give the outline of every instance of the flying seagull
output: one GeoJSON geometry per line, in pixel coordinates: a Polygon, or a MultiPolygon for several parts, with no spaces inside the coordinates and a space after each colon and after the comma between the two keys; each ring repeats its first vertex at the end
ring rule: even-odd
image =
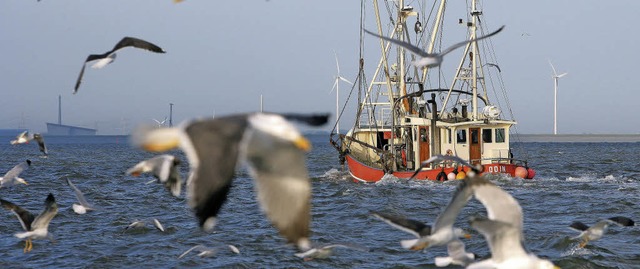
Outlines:
{"type": "Polygon", "coordinates": [[[25,170],[30,167],[31,163],[31,161],[27,159],[26,161],[19,164],[15,166],[10,170],[2,177],[0,177],[0,188],[15,185],[19,183],[27,185],[29,184],[23,179],[18,176],[25,170]]]}
{"type": "Polygon", "coordinates": [[[589,241],[598,240],[603,236],[607,229],[610,224],[615,224],[621,226],[634,226],[635,222],[629,218],[621,216],[619,216],[606,219],[604,219],[597,222],[597,223],[590,227],[579,221],[573,222],[569,227],[574,230],[575,230],[581,233],[573,239],[581,238],[582,240],[579,246],[582,247],[586,246],[589,241]]]}
{"type": "Polygon", "coordinates": [[[485,178],[478,176],[465,179],[460,183],[463,189],[471,189],[475,198],[483,204],[487,212],[487,217],[473,217],[470,221],[471,226],[482,234],[488,243],[491,253],[491,258],[470,264],[467,268],[558,268],[551,261],[537,257],[535,254],[526,252],[524,248],[523,225],[523,216],[522,209],[517,201],[508,193],[485,178]]]}
{"type": "Polygon", "coordinates": [[[4,208],[13,212],[18,218],[25,232],[15,234],[15,236],[21,239],[26,238],[24,252],[29,252],[33,249],[32,240],[50,238],[48,231],[49,222],[54,218],[58,211],[58,208],[53,195],[50,192],[45,201],[45,208],[39,215],[34,217],[34,215],[28,211],[6,200],[0,199],[0,203],[4,208]]]}
{"type": "Polygon", "coordinates": [[[150,218],[147,220],[135,220],[124,229],[125,231],[131,229],[141,228],[146,226],[147,222],[150,220],[153,224],[156,229],[162,232],[166,231],[165,230],[164,226],[160,223],[158,219],[154,218],[150,218]]]}
{"type": "Polygon", "coordinates": [[[48,153],[44,140],[43,136],[39,133],[35,133],[32,135],[29,134],[28,131],[24,131],[17,136],[15,140],[10,140],[10,144],[14,145],[19,144],[24,144],[28,143],[33,140],[36,140],[39,146],[40,151],[47,157],[48,153]]]}
{"type": "Polygon", "coordinates": [[[225,245],[214,247],[207,247],[203,245],[196,245],[183,253],[177,258],[180,259],[192,251],[198,251],[200,252],[196,255],[199,257],[205,258],[206,257],[211,257],[217,254],[217,253],[220,249],[224,249],[227,248],[232,252],[236,254],[240,253],[239,249],[233,245],[225,245]]]}
{"type": "Polygon", "coordinates": [[[182,179],[178,170],[178,166],[180,163],[180,159],[172,155],[164,154],[140,162],[125,172],[137,177],[142,173],[150,172],[157,178],[159,182],[163,183],[168,190],[176,197],[180,195],[182,183],[182,179]]]}
{"type": "Polygon", "coordinates": [[[378,37],[396,44],[397,45],[401,46],[420,57],[420,58],[412,62],[413,65],[419,68],[428,67],[434,67],[439,66],[442,62],[445,55],[451,52],[456,49],[466,45],[469,43],[481,40],[492,36],[498,33],[503,30],[505,26],[502,26],[497,30],[487,35],[465,41],[460,42],[453,45],[447,48],[439,53],[429,53],[418,47],[407,42],[379,35],[369,31],[365,29],[364,31],[369,34],[378,37]]]}
{"type": "Polygon", "coordinates": [[[92,54],[88,56],[84,63],[77,80],[75,86],[73,94],[76,94],[80,86],[85,69],[87,63],[93,61],[98,61],[91,68],[101,68],[114,61],[116,57],[116,51],[126,47],[133,47],[147,50],[152,52],[161,53],[166,53],[163,49],[156,45],[144,40],[132,37],[125,37],[117,43],[113,49],[109,51],[102,54],[92,54]]]}
{"type": "Polygon", "coordinates": [[[363,251],[370,251],[367,248],[359,246],[348,244],[327,244],[323,245],[319,245],[312,248],[304,252],[294,254],[296,257],[303,258],[303,260],[308,261],[315,259],[322,259],[327,258],[333,254],[333,249],[338,248],[346,248],[358,250],[363,251]]]}
{"type": "Polygon", "coordinates": [[[94,210],[93,206],[87,202],[82,192],[72,183],[70,179],[66,179],[67,184],[71,187],[74,192],[75,195],[80,204],[73,204],[72,207],[75,213],[80,214],[84,214],[88,211],[90,210],[94,210]]]}
{"type": "Polygon", "coordinates": [[[133,135],[133,143],[148,151],[165,151],[179,146],[185,152],[190,164],[190,175],[187,182],[187,200],[198,219],[200,227],[206,231],[211,231],[215,225],[217,215],[229,192],[237,164],[246,161],[251,175],[255,180],[258,201],[262,209],[283,237],[303,251],[310,249],[309,235],[311,186],[305,162],[305,152],[310,150],[311,144],[288,120],[293,120],[316,126],[327,123],[328,116],[292,114],[251,113],[188,121],[175,128],[138,129],[133,135]]]}

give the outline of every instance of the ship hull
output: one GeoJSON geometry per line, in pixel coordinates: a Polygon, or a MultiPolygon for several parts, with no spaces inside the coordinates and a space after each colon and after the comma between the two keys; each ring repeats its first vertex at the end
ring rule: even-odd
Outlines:
{"type": "MultiPolygon", "coordinates": [[[[349,154],[345,156],[350,175],[353,177],[354,181],[372,183],[379,181],[383,178],[386,173],[381,169],[369,166],[359,161],[349,154]]],[[[483,174],[505,174],[513,177],[517,176],[516,171],[519,167],[526,168],[519,165],[507,163],[496,163],[494,164],[483,164],[483,174]]],[[[442,168],[432,169],[424,169],[417,173],[414,179],[419,180],[437,180],[440,172],[444,171],[446,175],[454,171],[455,167],[444,167],[444,170],[442,168]]],[[[415,171],[396,171],[391,173],[395,177],[403,179],[411,178],[415,171]]],[[[457,171],[464,171],[465,173],[469,171],[469,167],[459,167],[457,171]]]]}

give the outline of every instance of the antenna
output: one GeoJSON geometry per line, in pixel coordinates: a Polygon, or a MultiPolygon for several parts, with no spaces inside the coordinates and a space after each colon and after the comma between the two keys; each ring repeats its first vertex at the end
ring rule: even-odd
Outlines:
{"type": "Polygon", "coordinates": [[[61,100],[61,95],[59,95],[58,102],[58,124],[61,125],[62,123],[62,117],[61,100]]]}
{"type": "Polygon", "coordinates": [[[341,80],[350,84],[353,85],[353,83],[348,80],[340,75],[339,61],[338,60],[337,54],[334,49],[334,54],[336,62],[337,72],[334,83],[332,89],[330,92],[331,93],[335,88],[336,92],[336,133],[338,134],[340,133],[339,122],[340,115],[339,114],[339,81],[341,80]]]}
{"type": "Polygon", "coordinates": [[[261,93],[260,98],[260,111],[261,113],[264,111],[263,107],[264,109],[263,102],[263,96],[261,93]]]}
{"type": "Polygon", "coordinates": [[[548,61],[551,67],[553,72],[553,76],[552,77],[554,80],[554,125],[553,134],[556,135],[557,133],[557,100],[558,80],[559,78],[563,77],[569,73],[566,72],[559,75],[557,74],[556,70],[551,62],[550,58],[548,61]]]}

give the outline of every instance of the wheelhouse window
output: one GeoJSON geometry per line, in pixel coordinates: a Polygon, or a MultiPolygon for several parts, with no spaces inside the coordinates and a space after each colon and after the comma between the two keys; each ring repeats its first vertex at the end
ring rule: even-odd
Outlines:
{"type": "Polygon", "coordinates": [[[499,128],[495,129],[495,137],[496,143],[504,143],[505,141],[505,129],[503,128],[499,128]]]}
{"type": "Polygon", "coordinates": [[[448,144],[451,144],[452,142],[452,134],[451,129],[447,129],[448,144]]]}
{"type": "Polygon", "coordinates": [[[466,130],[459,130],[456,132],[457,142],[458,143],[466,143],[467,141],[467,139],[466,130]]]}
{"type": "Polygon", "coordinates": [[[482,133],[483,143],[492,143],[493,141],[492,129],[482,129],[482,133]]]}

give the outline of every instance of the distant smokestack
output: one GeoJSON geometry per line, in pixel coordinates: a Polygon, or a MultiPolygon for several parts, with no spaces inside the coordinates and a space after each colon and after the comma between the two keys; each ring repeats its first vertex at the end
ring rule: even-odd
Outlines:
{"type": "Polygon", "coordinates": [[[172,111],[173,103],[170,103],[170,107],[169,122],[169,126],[171,127],[173,126],[172,119],[172,111]]]}
{"type": "Polygon", "coordinates": [[[58,110],[58,124],[61,125],[62,123],[62,117],[61,100],[61,95],[59,95],[58,110]]]}

